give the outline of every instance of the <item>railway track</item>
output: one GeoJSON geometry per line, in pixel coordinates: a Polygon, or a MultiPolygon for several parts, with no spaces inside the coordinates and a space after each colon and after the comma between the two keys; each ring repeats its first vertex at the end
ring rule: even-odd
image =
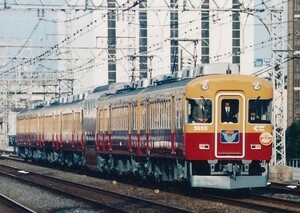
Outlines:
{"type": "Polygon", "coordinates": [[[56,178],[47,176],[40,174],[31,172],[29,173],[24,172],[20,172],[18,168],[11,167],[3,165],[0,165],[0,174],[8,176],[17,180],[21,181],[38,186],[44,189],[48,190],[71,197],[90,204],[103,210],[111,212],[176,212],[180,212],[184,213],[189,211],[179,208],[172,206],[170,206],[156,202],[113,192],[88,185],[80,184],[56,178]]]}
{"type": "MultiPolygon", "coordinates": [[[[221,192],[214,193],[216,192],[209,192],[205,194],[205,198],[210,200],[238,206],[251,209],[265,212],[280,213],[284,212],[287,213],[293,213],[300,212],[300,201],[296,201],[268,196],[263,195],[259,193],[246,193],[234,191],[227,191],[221,192]]],[[[268,190],[268,188],[265,189],[268,190]]]]}
{"type": "Polygon", "coordinates": [[[293,184],[277,183],[271,183],[268,187],[269,190],[273,192],[282,193],[297,195],[299,195],[300,197],[300,185],[298,184],[293,184]]]}
{"type": "MultiPolygon", "coordinates": [[[[201,197],[197,196],[198,199],[208,200],[211,201],[225,203],[234,206],[238,206],[243,208],[247,208],[260,211],[269,212],[300,212],[300,207],[299,209],[300,203],[298,202],[289,200],[266,196],[262,196],[263,193],[250,194],[246,195],[242,195],[241,193],[235,194],[231,191],[222,191],[217,193],[210,190],[206,191],[204,190],[201,197]]],[[[133,199],[134,204],[128,209],[135,209],[140,207],[134,205],[139,203],[133,199]]],[[[270,186],[263,189],[263,191],[268,192],[271,190],[276,190],[273,188],[271,189],[270,186]]],[[[83,185],[84,187],[88,187],[88,192],[95,189],[89,189],[90,186],[83,185]]],[[[285,193],[289,194],[290,190],[281,192],[285,193]]],[[[143,205],[150,205],[157,209],[151,204],[144,203],[143,205]]],[[[179,208],[179,211],[188,212],[179,208]]],[[[125,196],[123,195],[117,194],[116,196],[125,196]]],[[[169,212],[170,210],[164,211],[166,210],[159,210],[162,211],[169,212]]],[[[132,198],[123,198],[129,200],[132,198]]],[[[113,206],[115,204],[112,199],[113,206]]],[[[178,211],[178,210],[171,210],[174,211],[178,211]]],[[[38,176],[45,177],[40,175],[38,176]]],[[[284,188],[283,186],[280,188],[284,188]]],[[[78,187],[78,185],[75,186],[78,187]]],[[[113,192],[108,192],[111,193],[113,192]]]]}
{"type": "Polygon", "coordinates": [[[0,212],[6,212],[23,213],[36,213],[35,211],[27,207],[12,199],[2,194],[0,194],[0,212]]]}

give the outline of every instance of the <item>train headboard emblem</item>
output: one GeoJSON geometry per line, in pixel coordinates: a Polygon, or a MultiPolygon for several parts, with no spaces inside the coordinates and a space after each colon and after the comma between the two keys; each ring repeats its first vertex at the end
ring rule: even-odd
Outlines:
{"type": "Polygon", "coordinates": [[[262,132],[259,138],[259,139],[262,145],[267,146],[271,144],[272,144],[273,140],[273,137],[271,133],[267,132],[262,132]]]}
{"type": "Polygon", "coordinates": [[[231,142],[229,143],[235,142],[239,142],[239,131],[237,130],[222,130],[221,133],[221,141],[222,143],[226,143],[231,142]]]}

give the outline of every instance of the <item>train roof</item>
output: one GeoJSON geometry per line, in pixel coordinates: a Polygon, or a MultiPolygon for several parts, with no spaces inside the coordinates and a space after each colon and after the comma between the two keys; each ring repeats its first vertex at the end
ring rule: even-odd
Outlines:
{"type": "Polygon", "coordinates": [[[146,88],[142,93],[153,92],[159,90],[171,89],[179,87],[183,87],[184,86],[188,83],[194,79],[194,78],[190,79],[184,79],[179,81],[175,81],[164,84],[162,84],[151,87],[146,88]]]}
{"type": "Polygon", "coordinates": [[[107,100],[126,96],[133,96],[137,94],[154,93],[157,91],[174,89],[182,87],[186,85],[190,82],[199,77],[203,77],[218,74],[239,74],[239,66],[235,64],[225,63],[217,63],[213,64],[208,64],[202,65],[195,67],[189,67],[183,70],[176,72],[172,74],[164,75],[159,75],[149,79],[141,79],[135,82],[131,82],[115,83],[109,85],[105,85],[97,87],[90,93],[85,93],[64,97],[58,99],[54,99],[45,103],[39,103],[34,105],[31,109],[24,110],[20,113],[37,111],[42,110],[42,107],[45,112],[47,108],[66,107],[70,107],[72,103],[75,106],[78,101],[81,105],[83,101],[93,101],[107,99],[107,100]]]}
{"type": "Polygon", "coordinates": [[[107,90],[109,89],[109,85],[101,85],[103,86],[99,86],[94,89],[92,93],[95,93],[107,90]]]}
{"type": "Polygon", "coordinates": [[[83,100],[77,100],[79,101],[71,102],[67,102],[62,104],[58,102],[58,103],[50,105],[34,107],[24,109],[17,113],[17,116],[20,117],[25,116],[30,114],[31,116],[35,114],[37,115],[42,112],[43,115],[48,115],[52,114],[53,110],[58,109],[56,110],[64,109],[68,109],[71,113],[72,111],[73,110],[78,109],[83,106],[82,105],[83,100]]]}

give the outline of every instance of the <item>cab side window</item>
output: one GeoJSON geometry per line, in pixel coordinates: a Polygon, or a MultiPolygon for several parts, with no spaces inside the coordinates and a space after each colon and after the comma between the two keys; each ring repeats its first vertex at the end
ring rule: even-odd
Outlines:
{"type": "Polygon", "coordinates": [[[250,100],[249,101],[249,112],[248,119],[249,123],[271,123],[272,101],[271,103],[271,100],[263,100],[256,98],[258,99],[250,100]]]}
{"type": "Polygon", "coordinates": [[[188,99],[188,122],[191,123],[211,123],[212,121],[212,105],[211,100],[202,98],[203,99],[188,99]]]}

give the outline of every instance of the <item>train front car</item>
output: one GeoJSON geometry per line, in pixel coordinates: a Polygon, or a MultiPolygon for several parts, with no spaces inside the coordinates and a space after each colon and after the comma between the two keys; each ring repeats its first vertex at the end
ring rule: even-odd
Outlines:
{"type": "Polygon", "coordinates": [[[185,130],[185,149],[186,159],[189,163],[189,178],[192,187],[199,187],[229,189],[261,187],[266,186],[268,175],[268,164],[270,160],[272,151],[272,128],[271,119],[273,90],[271,84],[263,79],[251,76],[233,75],[210,75],[198,78],[188,83],[186,89],[187,110],[185,130]]]}

